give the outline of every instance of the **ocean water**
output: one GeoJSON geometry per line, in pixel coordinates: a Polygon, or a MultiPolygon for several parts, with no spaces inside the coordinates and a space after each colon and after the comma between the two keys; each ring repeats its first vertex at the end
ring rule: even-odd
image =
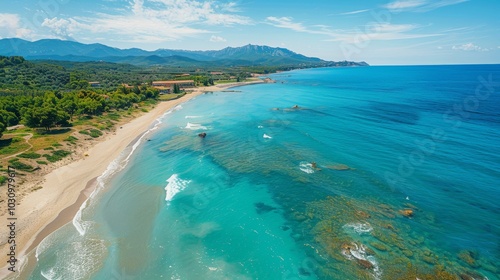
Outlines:
{"type": "Polygon", "coordinates": [[[468,65],[464,66],[432,66],[333,68],[300,70],[270,75],[277,83],[234,88],[235,92],[213,92],[198,97],[177,107],[165,115],[136,143],[125,151],[99,180],[99,187],[72,222],[44,240],[36,250],[37,263],[26,264],[22,278],[33,279],[413,279],[433,276],[443,280],[447,273],[469,279],[499,279],[500,243],[500,65],[468,65]],[[203,139],[197,135],[203,132],[208,135],[203,139]]]}

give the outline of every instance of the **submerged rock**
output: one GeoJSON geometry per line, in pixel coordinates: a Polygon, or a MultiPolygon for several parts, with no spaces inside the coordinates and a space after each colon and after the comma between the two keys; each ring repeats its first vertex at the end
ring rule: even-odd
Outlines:
{"type": "Polygon", "coordinates": [[[399,213],[404,216],[408,218],[413,217],[414,215],[414,211],[411,209],[402,209],[404,210],[400,210],[399,213]]]}
{"type": "Polygon", "coordinates": [[[371,218],[371,215],[361,210],[357,210],[359,211],[356,211],[355,216],[361,219],[366,219],[371,218]]]}
{"type": "Polygon", "coordinates": [[[471,251],[461,251],[458,256],[459,258],[470,266],[474,268],[480,267],[476,260],[477,258],[477,254],[471,251]]]}
{"type": "Polygon", "coordinates": [[[304,215],[298,212],[295,212],[293,215],[294,219],[297,221],[301,222],[307,219],[308,218],[304,215]]]}
{"type": "Polygon", "coordinates": [[[202,133],[200,133],[197,135],[201,138],[205,138],[207,134],[204,132],[202,133]]]}
{"type": "Polygon", "coordinates": [[[377,242],[371,242],[370,245],[376,249],[380,251],[387,251],[389,250],[388,247],[381,243],[377,242]]]}
{"type": "Polygon", "coordinates": [[[276,209],[275,207],[271,206],[261,202],[257,203],[255,203],[256,210],[258,214],[266,213],[276,209]]]}
{"type": "Polygon", "coordinates": [[[357,264],[363,268],[366,269],[370,269],[370,270],[374,268],[374,265],[370,262],[366,260],[361,259],[357,259],[357,264]]]}
{"type": "Polygon", "coordinates": [[[465,273],[462,273],[459,275],[461,280],[484,280],[489,279],[475,272],[469,271],[465,273]]]}
{"type": "Polygon", "coordinates": [[[280,227],[283,231],[287,231],[291,228],[288,226],[287,226],[284,225],[280,227]]]}
{"type": "Polygon", "coordinates": [[[300,267],[299,270],[299,274],[303,276],[310,276],[311,274],[308,270],[302,267],[300,267]]]}
{"type": "Polygon", "coordinates": [[[351,170],[351,167],[347,166],[349,165],[341,164],[334,164],[336,165],[331,165],[327,167],[327,168],[335,170],[342,171],[351,170]]]}

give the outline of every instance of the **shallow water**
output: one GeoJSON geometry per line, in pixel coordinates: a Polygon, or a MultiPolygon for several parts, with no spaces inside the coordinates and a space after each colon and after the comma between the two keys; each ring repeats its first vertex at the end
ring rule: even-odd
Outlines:
{"type": "Polygon", "coordinates": [[[116,164],[113,175],[101,179],[101,187],[81,212],[81,217],[46,239],[37,250],[38,261],[30,279],[126,279],[396,279],[396,275],[417,276],[445,271],[454,274],[481,275],[490,279],[499,279],[500,243],[499,207],[500,157],[500,98],[496,92],[499,87],[500,65],[463,66],[370,67],[313,69],[280,73],[272,76],[278,83],[240,87],[238,92],[205,94],[178,107],[163,117],[157,127],[144,136],[130,156],[128,150],[116,164]],[[201,132],[208,133],[204,140],[196,135],[201,132]]]}

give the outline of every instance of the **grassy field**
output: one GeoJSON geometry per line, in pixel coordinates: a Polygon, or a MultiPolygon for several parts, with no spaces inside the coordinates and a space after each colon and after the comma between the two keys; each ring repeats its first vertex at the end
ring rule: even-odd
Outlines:
{"type": "Polygon", "coordinates": [[[173,100],[181,97],[185,95],[186,94],[184,91],[183,93],[175,94],[163,94],[159,96],[158,100],[163,101],[173,100]]]}

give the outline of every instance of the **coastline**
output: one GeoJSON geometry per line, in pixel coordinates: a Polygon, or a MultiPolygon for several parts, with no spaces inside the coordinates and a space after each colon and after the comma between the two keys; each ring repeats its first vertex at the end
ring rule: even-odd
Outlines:
{"type": "MultiPolygon", "coordinates": [[[[221,91],[228,88],[259,83],[264,83],[263,79],[244,82],[225,84],[197,88],[192,92],[174,100],[161,102],[152,110],[124,124],[112,134],[89,148],[85,151],[88,156],[71,162],[55,169],[43,177],[42,188],[36,191],[25,195],[22,201],[17,205],[16,238],[16,256],[19,261],[16,265],[16,269],[22,266],[21,261],[26,256],[47,236],[72,220],[79,209],[96,186],[95,179],[103,174],[111,162],[117,158],[127,147],[135,141],[161,116],[178,105],[207,92],[221,91]]],[[[1,253],[0,262],[7,263],[7,244],[3,244],[0,248],[1,253]]],[[[7,270],[8,264],[0,270],[0,279],[8,276],[12,273],[7,270]]],[[[0,218],[6,221],[6,212],[0,218]]]]}

